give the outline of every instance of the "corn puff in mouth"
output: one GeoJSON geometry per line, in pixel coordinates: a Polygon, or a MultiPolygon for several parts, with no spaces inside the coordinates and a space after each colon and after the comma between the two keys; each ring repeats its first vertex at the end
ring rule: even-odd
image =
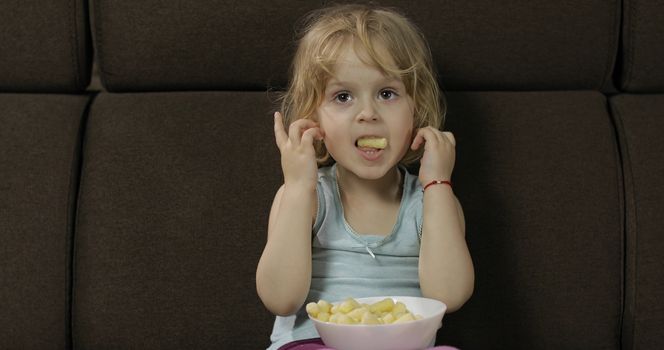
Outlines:
{"type": "Polygon", "coordinates": [[[360,138],[357,142],[358,147],[367,148],[383,149],[386,148],[387,144],[387,139],[385,138],[360,138]]]}

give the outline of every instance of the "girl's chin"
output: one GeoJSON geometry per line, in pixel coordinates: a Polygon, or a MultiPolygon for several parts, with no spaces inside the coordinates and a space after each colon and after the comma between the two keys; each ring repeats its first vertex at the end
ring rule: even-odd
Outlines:
{"type": "Polygon", "coordinates": [[[398,164],[400,158],[395,157],[395,154],[389,151],[381,151],[374,159],[368,159],[360,154],[351,152],[345,153],[345,157],[335,157],[331,151],[331,157],[336,160],[337,165],[342,167],[347,171],[351,172],[361,179],[370,180],[377,180],[382,178],[389,174],[398,164]]]}
{"type": "Polygon", "coordinates": [[[387,163],[379,164],[368,165],[354,164],[345,164],[337,161],[338,166],[343,167],[346,171],[350,171],[356,176],[362,179],[367,180],[377,180],[382,178],[386,176],[396,165],[395,163],[391,165],[387,163]]]}

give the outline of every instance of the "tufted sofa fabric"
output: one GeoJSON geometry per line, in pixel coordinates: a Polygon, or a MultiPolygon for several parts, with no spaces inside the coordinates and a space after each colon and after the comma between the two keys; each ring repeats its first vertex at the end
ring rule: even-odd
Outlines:
{"type": "MultiPolygon", "coordinates": [[[[0,348],[5,349],[261,349],[268,346],[273,319],[255,292],[255,268],[264,246],[270,202],[282,181],[279,154],[273,140],[272,119],[277,93],[286,86],[299,18],[329,1],[297,0],[204,0],[184,2],[113,0],[0,1],[0,218],[0,348]]],[[[419,26],[428,39],[449,110],[443,128],[457,137],[457,161],[452,181],[466,216],[466,236],[477,274],[474,295],[462,309],[445,317],[436,342],[464,349],[659,349],[664,347],[664,218],[664,64],[664,4],[654,0],[587,0],[582,2],[383,0],[379,4],[398,8],[419,26]]]]}

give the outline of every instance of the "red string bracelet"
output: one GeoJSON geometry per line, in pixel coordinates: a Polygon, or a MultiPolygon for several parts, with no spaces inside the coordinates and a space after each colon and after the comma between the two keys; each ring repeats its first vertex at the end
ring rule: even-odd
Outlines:
{"type": "Polygon", "coordinates": [[[433,185],[440,184],[446,184],[452,187],[452,185],[450,181],[438,180],[434,180],[428,183],[423,187],[423,191],[424,191],[429,187],[433,185]]]}

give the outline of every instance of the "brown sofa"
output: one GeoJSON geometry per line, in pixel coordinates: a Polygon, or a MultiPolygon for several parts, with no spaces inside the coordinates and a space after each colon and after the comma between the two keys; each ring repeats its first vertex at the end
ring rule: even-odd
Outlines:
{"type": "MultiPolygon", "coordinates": [[[[0,3],[0,349],[259,349],[267,347],[273,319],[255,294],[254,271],[266,238],[267,217],[271,200],[282,179],[272,131],[273,92],[285,87],[296,19],[327,1],[294,0],[242,1],[25,0],[0,3]],[[98,77],[92,74],[94,60],[98,67],[98,77]]],[[[465,210],[468,243],[477,271],[474,297],[458,312],[446,315],[436,343],[472,349],[664,349],[664,137],[664,4],[653,0],[524,1],[428,1],[384,0],[380,4],[399,7],[421,27],[430,43],[449,106],[446,128],[457,136],[457,164],[453,178],[456,193],[465,210]]]]}

